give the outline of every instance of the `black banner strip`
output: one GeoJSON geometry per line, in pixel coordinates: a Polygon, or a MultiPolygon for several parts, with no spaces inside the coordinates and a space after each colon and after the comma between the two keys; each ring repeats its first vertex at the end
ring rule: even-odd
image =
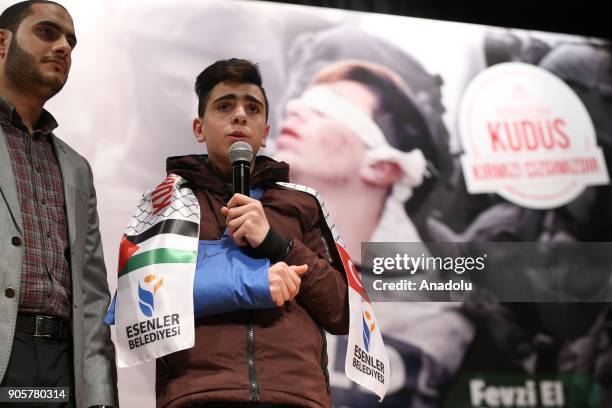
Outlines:
{"type": "Polygon", "coordinates": [[[131,243],[136,244],[143,242],[155,235],[164,234],[169,234],[167,233],[191,237],[197,237],[198,233],[198,224],[194,222],[190,221],[175,219],[167,219],[159,222],[140,234],[136,235],[126,235],[126,237],[131,243]]]}

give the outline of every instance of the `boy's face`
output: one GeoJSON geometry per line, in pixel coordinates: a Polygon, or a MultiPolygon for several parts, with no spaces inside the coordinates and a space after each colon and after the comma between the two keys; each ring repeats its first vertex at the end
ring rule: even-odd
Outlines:
{"type": "Polygon", "coordinates": [[[256,154],[260,147],[265,145],[266,140],[269,130],[269,125],[267,124],[263,93],[257,85],[248,83],[239,83],[221,82],[214,87],[210,93],[206,105],[203,117],[194,119],[193,130],[197,141],[206,143],[210,161],[226,176],[231,175],[231,164],[229,160],[228,153],[230,146],[237,141],[243,141],[248,143],[256,154]]]}

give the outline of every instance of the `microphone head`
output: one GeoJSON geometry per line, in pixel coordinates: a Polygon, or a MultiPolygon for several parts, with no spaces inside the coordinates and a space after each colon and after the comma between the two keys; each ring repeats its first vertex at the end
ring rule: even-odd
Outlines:
{"type": "Polygon", "coordinates": [[[251,163],[253,156],[253,150],[251,146],[247,143],[243,141],[237,141],[231,145],[228,152],[230,161],[232,163],[239,161],[243,161],[251,163]]]}

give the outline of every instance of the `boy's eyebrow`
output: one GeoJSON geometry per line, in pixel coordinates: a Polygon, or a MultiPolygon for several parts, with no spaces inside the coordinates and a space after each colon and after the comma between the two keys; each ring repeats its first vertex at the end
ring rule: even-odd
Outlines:
{"type": "Polygon", "coordinates": [[[245,97],[246,100],[253,102],[261,106],[263,106],[263,104],[259,99],[252,95],[248,94],[246,94],[245,97]]]}
{"type": "Polygon", "coordinates": [[[226,94],[219,97],[214,100],[213,102],[216,102],[222,100],[232,99],[236,99],[238,98],[236,94],[230,93],[231,94],[226,94]]]}
{"type": "MultiPolygon", "coordinates": [[[[215,99],[213,102],[214,103],[225,100],[238,100],[239,96],[233,93],[229,93],[221,96],[215,99]]],[[[244,95],[244,99],[248,101],[253,102],[263,107],[263,103],[258,99],[254,96],[249,94],[245,94],[247,95],[244,95]]]]}

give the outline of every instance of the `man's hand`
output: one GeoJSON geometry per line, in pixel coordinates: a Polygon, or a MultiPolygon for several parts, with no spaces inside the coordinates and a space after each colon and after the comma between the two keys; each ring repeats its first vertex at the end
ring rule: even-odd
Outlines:
{"type": "Polygon", "coordinates": [[[222,207],[221,212],[226,218],[226,224],[228,227],[228,234],[238,246],[245,246],[247,242],[254,248],[260,245],[265,238],[270,228],[270,226],[265,215],[261,202],[247,196],[237,193],[232,196],[226,206],[222,207]]]}
{"type": "Polygon", "coordinates": [[[271,297],[275,304],[280,307],[286,302],[292,300],[299,292],[301,281],[300,276],[304,274],[308,269],[308,265],[293,266],[295,265],[289,266],[283,262],[278,262],[270,267],[268,271],[269,285],[271,297]]]}

